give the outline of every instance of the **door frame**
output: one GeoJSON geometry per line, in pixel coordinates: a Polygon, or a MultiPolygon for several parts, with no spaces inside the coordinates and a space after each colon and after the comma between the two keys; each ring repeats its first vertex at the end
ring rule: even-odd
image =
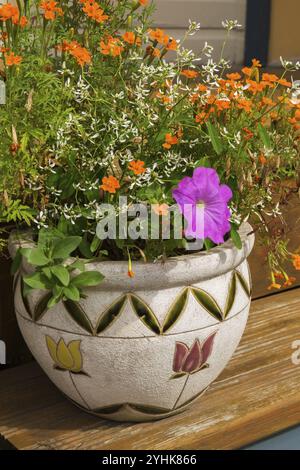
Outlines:
{"type": "Polygon", "coordinates": [[[271,9],[271,0],[247,0],[246,23],[245,51],[244,60],[244,65],[250,65],[253,58],[260,60],[263,66],[266,66],[268,62],[269,49],[270,31],[271,9]]]}

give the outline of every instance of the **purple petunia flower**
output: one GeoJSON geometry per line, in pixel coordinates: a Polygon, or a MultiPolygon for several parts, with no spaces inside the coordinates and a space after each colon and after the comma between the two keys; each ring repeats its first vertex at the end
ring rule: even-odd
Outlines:
{"type": "Polygon", "coordinates": [[[211,239],[216,244],[224,242],[224,235],[230,231],[230,226],[229,219],[231,214],[227,204],[232,197],[232,190],[225,184],[220,185],[218,174],[213,168],[200,167],[195,169],[192,177],[186,177],[181,180],[176,189],[174,189],[172,194],[187,222],[187,226],[185,229],[186,236],[198,239],[203,237],[211,239]]]}

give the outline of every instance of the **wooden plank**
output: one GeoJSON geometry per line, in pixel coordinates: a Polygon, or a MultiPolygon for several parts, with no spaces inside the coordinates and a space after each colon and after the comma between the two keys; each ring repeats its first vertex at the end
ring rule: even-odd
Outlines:
{"type": "Polygon", "coordinates": [[[179,415],[155,423],[135,424],[125,423],[121,424],[108,422],[89,415],[79,410],[67,401],[55,388],[35,363],[29,364],[0,373],[0,434],[18,449],[123,449],[235,449],[300,423],[300,366],[293,365],[291,358],[293,352],[292,343],[300,337],[300,288],[265,299],[254,301],[248,325],[242,341],[232,360],[219,378],[202,398],[187,411],[179,415]]]}

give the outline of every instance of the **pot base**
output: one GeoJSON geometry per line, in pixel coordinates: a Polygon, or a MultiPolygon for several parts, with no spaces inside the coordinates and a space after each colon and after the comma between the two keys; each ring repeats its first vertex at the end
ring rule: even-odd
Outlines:
{"type": "Polygon", "coordinates": [[[85,412],[107,420],[119,422],[149,422],[156,421],[179,414],[185,411],[206,393],[209,387],[207,387],[190,400],[177,408],[172,410],[167,410],[135,404],[123,403],[125,404],[118,404],[97,410],[90,410],[81,406],[76,402],[64,394],[67,399],[78,408],[85,412]]]}

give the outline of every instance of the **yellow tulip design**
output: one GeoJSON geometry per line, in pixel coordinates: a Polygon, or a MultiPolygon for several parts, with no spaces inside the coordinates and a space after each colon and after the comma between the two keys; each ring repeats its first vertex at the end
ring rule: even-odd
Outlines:
{"type": "Polygon", "coordinates": [[[82,356],[80,350],[80,340],[76,340],[70,341],[67,345],[62,337],[57,344],[50,336],[46,336],[46,342],[49,353],[51,357],[54,362],[55,367],[62,370],[66,370],[73,373],[82,373],[83,361],[82,356]]]}

